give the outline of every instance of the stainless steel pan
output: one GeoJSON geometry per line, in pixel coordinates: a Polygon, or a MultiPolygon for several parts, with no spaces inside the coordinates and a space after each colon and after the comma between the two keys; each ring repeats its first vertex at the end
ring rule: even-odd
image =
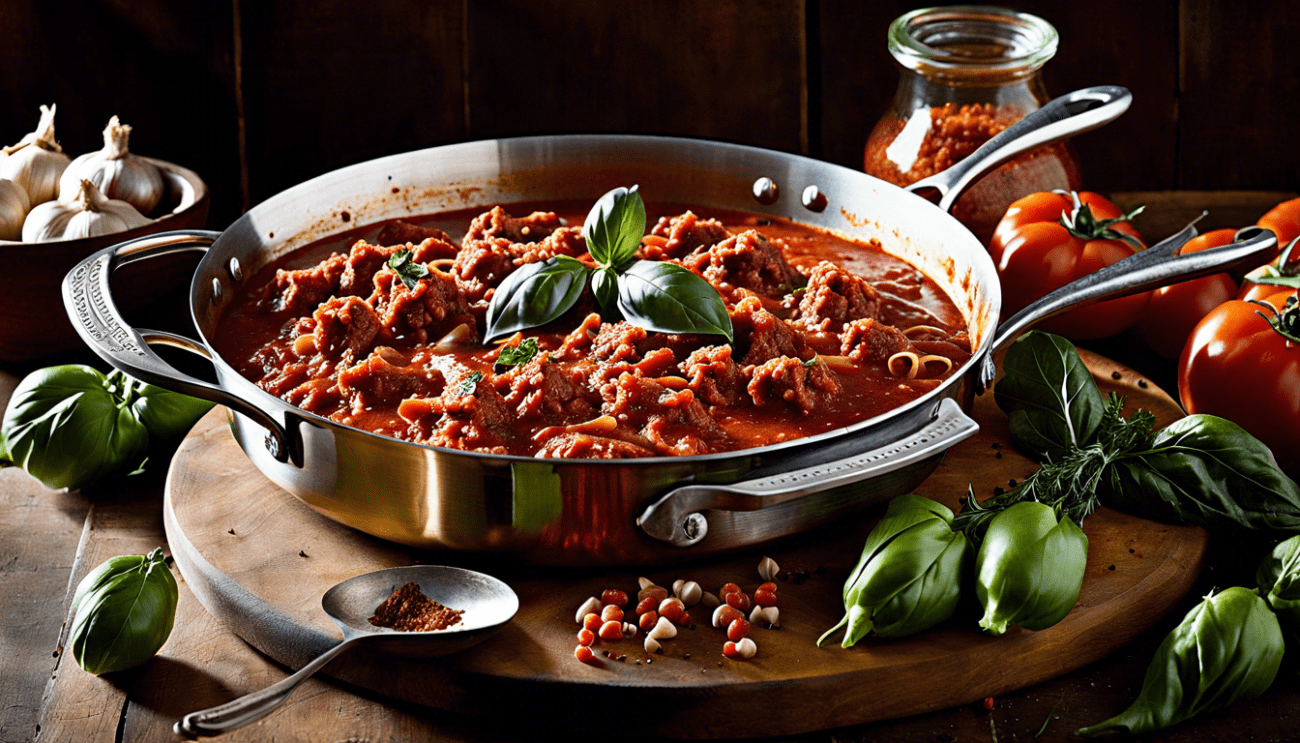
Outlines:
{"type": "Polygon", "coordinates": [[[331,519],[386,539],[421,547],[521,553],[526,559],[553,564],[623,564],[680,560],[763,544],[805,530],[912,489],[931,473],[948,447],[976,432],[978,426],[964,414],[974,394],[992,379],[992,353],[1030,323],[1075,305],[1248,264],[1275,244],[1269,232],[1224,248],[1171,257],[1194,230],[1065,288],[997,328],[1001,294],[994,266],[980,242],[945,210],[965,185],[994,166],[1034,147],[1103,125],[1124,112],[1131,98],[1123,88],[1103,87],[1080,91],[1055,101],[995,138],[959,166],[912,188],[938,188],[942,207],[866,174],[799,156],[722,143],[646,136],[553,136],[476,142],[402,154],[337,170],[279,194],[248,212],[223,232],[174,232],[124,243],[87,258],[64,282],[65,306],[83,340],[111,365],[145,381],[225,404],[232,412],[235,436],[253,463],[272,481],[331,519]],[[613,186],[635,183],[651,200],[779,215],[869,240],[921,269],[949,292],[966,319],[975,352],[973,358],[927,395],[884,415],[818,436],[741,451],[699,456],[610,461],[537,459],[483,454],[412,444],[341,425],[285,403],[248,382],[212,350],[215,327],[237,288],[265,264],[305,244],[345,228],[411,215],[513,202],[596,198],[613,186]],[[119,265],[187,249],[205,251],[192,283],[189,303],[201,340],[130,327],[120,318],[109,289],[109,277],[119,265]],[[150,344],[171,344],[211,359],[217,385],[180,373],[152,352],[150,344]]]}

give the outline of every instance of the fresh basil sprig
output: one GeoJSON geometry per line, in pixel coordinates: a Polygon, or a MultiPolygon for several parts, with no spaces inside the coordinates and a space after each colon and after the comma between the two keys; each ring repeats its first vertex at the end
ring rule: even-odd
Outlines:
{"type": "Polygon", "coordinates": [[[400,249],[390,256],[386,265],[391,269],[409,290],[414,290],[419,280],[429,277],[430,273],[426,265],[412,260],[413,254],[409,249],[400,249]]]}
{"type": "Polygon", "coordinates": [[[494,371],[499,374],[505,372],[510,368],[525,365],[537,355],[539,348],[537,339],[530,337],[523,340],[515,346],[505,346],[501,348],[494,366],[494,371]]]}
{"type": "Polygon", "coordinates": [[[487,311],[485,340],[489,341],[553,321],[573,306],[581,295],[587,279],[589,269],[579,261],[567,256],[557,256],[542,262],[526,264],[508,276],[497,289],[487,311]]]}
{"type": "Polygon", "coordinates": [[[1102,396],[1089,371],[1070,342],[1063,337],[1032,330],[1020,339],[1007,354],[1002,364],[1004,376],[995,387],[995,402],[1009,417],[1008,423],[1013,440],[1018,447],[1041,457],[1084,445],[1093,438],[1101,421],[1104,405],[1102,396]]]}
{"type": "Polygon", "coordinates": [[[722,335],[730,342],[734,341],[732,324],[725,305],[714,287],[698,275],[677,264],[651,261],[638,261],[618,278],[617,308],[631,324],[648,330],[669,333],[685,332],[722,335]]]}
{"type": "Polygon", "coordinates": [[[487,311],[485,340],[490,341],[550,322],[569,310],[577,301],[590,278],[593,295],[606,320],[624,319],[636,326],[656,332],[716,334],[735,340],[727,307],[715,289],[701,277],[677,264],[635,260],[636,251],[645,233],[645,205],[635,187],[613,189],[598,200],[589,213],[583,231],[588,250],[597,265],[594,269],[568,256],[558,256],[539,263],[527,264],[508,276],[497,289],[487,311]]]}
{"type": "Polygon", "coordinates": [[[1012,344],[1003,363],[1008,376],[998,382],[995,394],[998,404],[1009,413],[1013,441],[1021,448],[1040,457],[1043,467],[1012,490],[980,503],[971,494],[953,524],[978,541],[992,516],[1021,501],[1037,501],[1051,505],[1079,523],[1101,503],[1159,521],[1200,525],[1214,529],[1251,530],[1277,533],[1300,532],[1300,486],[1280,471],[1267,447],[1236,424],[1212,415],[1191,415],[1152,435],[1155,419],[1149,412],[1139,411],[1125,420],[1121,412],[1125,400],[1115,395],[1094,411],[1101,394],[1089,374],[1085,382],[1078,374],[1086,369],[1068,342],[1049,334],[1033,331],[1012,344]]]}
{"type": "Polygon", "coordinates": [[[456,394],[463,397],[464,396],[475,394],[478,384],[483,380],[483,372],[475,370],[460,380],[456,388],[456,394]]]}
{"type": "Polygon", "coordinates": [[[646,215],[644,203],[634,186],[630,189],[618,187],[604,194],[591,209],[584,224],[583,233],[589,251],[599,267],[622,271],[632,260],[644,234],[646,215]]]}

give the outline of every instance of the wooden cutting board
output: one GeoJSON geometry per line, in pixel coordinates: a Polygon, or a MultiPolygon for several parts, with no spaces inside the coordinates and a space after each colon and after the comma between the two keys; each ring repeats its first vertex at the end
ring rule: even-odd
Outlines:
{"type": "MultiPolygon", "coordinates": [[[[722,658],[723,632],[709,626],[709,612],[696,609],[696,626],[663,643],[663,654],[649,656],[637,639],[597,645],[597,662],[583,664],[575,660],[576,610],[585,599],[613,587],[635,595],[639,574],[667,587],[677,578],[694,580],[715,593],[724,582],[736,582],[749,593],[761,582],[757,572],[761,551],[670,568],[577,571],[536,568],[505,557],[417,551],[376,539],[322,517],[264,478],[249,462],[229,433],[224,410],[216,408],[190,433],[173,460],[166,487],[165,522],[169,543],[183,577],[208,610],[259,650],[295,670],[339,640],[340,634],[321,608],[320,597],[333,584],[366,571],[416,563],[452,564],[483,570],[507,581],[520,596],[521,610],[507,627],[484,644],[455,656],[422,661],[355,650],[325,668],[335,678],[404,701],[468,714],[530,716],[542,726],[578,724],[595,732],[609,726],[625,734],[728,738],[793,734],[908,715],[977,701],[1039,682],[1100,659],[1154,623],[1184,597],[1200,571],[1208,536],[1203,529],[1159,524],[1102,508],[1084,523],[1091,543],[1086,577],[1077,606],[1060,624],[1039,633],[1016,629],[1001,637],[986,637],[976,627],[978,605],[937,629],[903,640],[866,639],[847,651],[832,642],[818,649],[813,642],[842,616],[841,590],[878,510],[765,550],[780,564],[780,629],[753,628],[759,654],[745,662],[722,658]]],[[[1004,417],[987,394],[974,405],[982,433],[956,446],[918,492],[953,507],[970,483],[981,498],[1030,474],[1037,466],[1011,449],[1004,417]]],[[[1117,390],[1166,424],[1183,415],[1174,401],[1124,367],[1084,351],[1084,358],[1104,391],[1117,390]]]]}

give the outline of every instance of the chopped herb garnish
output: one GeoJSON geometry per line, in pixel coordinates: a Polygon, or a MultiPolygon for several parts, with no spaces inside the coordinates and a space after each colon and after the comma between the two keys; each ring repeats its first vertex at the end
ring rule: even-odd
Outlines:
{"type": "Polygon", "coordinates": [[[537,354],[539,350],[536,338],[530,338],[525,339],[515,346],[505,346],[500,349],[494,368],[495,373],[503,373],[510,368],[524,365],[531,361],[537,354]]]}
{"type": "Polygon", "coordinates": [[[476,390],[478,384],[483,378],[482,372],[478,371],[474,371],[461,380],[456,389],[457,395],[461,396],[472,395],[476,390]]]}
{"type": "Polygon", "coordinates": [[[810,368],[818,364],[818,357],[814,357],[814,358],[807,360],[803,362],[804,366],[810,368]]]}
{"type": "Polygon", "coordinates": [[[407,288],[412,290],[416,287],[418,280],[429,277],[430,273],[426,265],[412,260],[412,254],[410,250],[402,249],[397,251],[389,258],[387,265],[398,277],[407,288]]]}
{"type": "Polygon", "coordinates": [[[791,293],[792,296],[797,296],[802,293],[806,291],[807,287],[805,286],[803,287],[798,287],[792,290],[791,293]]]}

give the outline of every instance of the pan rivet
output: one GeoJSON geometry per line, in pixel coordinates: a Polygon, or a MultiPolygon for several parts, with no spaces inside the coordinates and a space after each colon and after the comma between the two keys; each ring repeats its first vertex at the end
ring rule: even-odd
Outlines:
{"type": "Polygon", "coordinates": [[[215,305],[220,303],[223,298],[223,289],[219,279],[214,277],[212,280],[213,293],[211,302],[215,305]]]}
{"type": "Polygon", "coordinates": [[[707,521],[703,515],[699,513],[692,513],[685,518],[682,523],[682,530],[688,544],[694,544],[701,540],[707,535],[708,527],[707,521]]]}
{"type": "Polygon", "coordinates": [[[242,282],[243,278],[242,273],[242,268],[238,259],[239,258],[231,258],[229,262],[229,273],[233,281],[238,282],[242,282]]]}
{"type": "Polygon", "coordinates": [[[265,435],[264,442],[265,447],[272,457],[279,461],[281,460],[279,440],[269,432],[265,435]]]}
{"type": "Polygon", "coordinates": [[[753,194],[755,199],[760,203],[766,205],[774,204],[779,199],[779,188],[775,182],[769,177],[761,177],[753,183],[753,194]]]}
{"type": "Polygon", "coordinates": [[[802,193],[801,202],[803,206],[811,211],[820,212],[824,210],[828,204],[826,196],[820,192],[819,188],[815,185],[810,185],[804,189],[802,193]]]}

